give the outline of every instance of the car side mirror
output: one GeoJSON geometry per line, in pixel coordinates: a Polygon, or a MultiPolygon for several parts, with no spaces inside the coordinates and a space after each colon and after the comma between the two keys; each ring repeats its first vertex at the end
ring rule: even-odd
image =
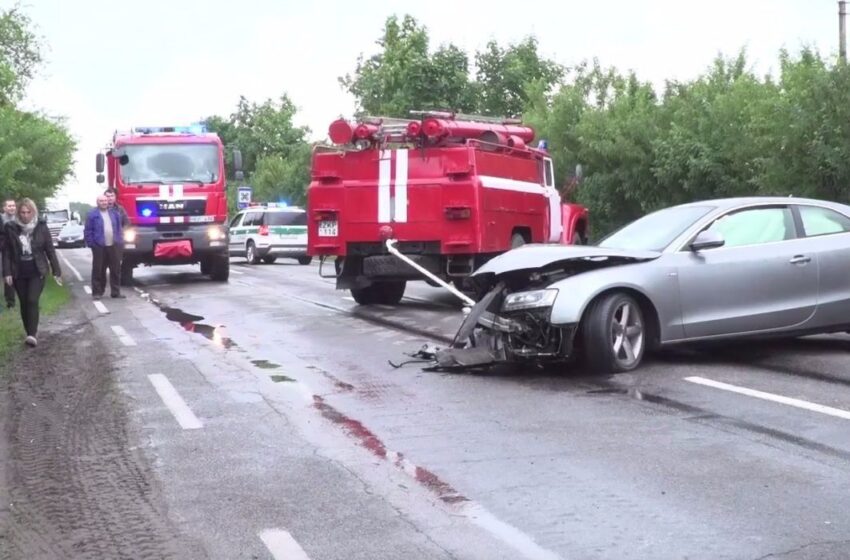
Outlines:
{"type": "Polygon", "coordinates": [[[719,232],[711,230],[704,230],[697,235],[695,239],[691,242],[689,246],[692,251],[697,252],[703,250],[721,247],[725,245],[725,240],[719,232]]]}

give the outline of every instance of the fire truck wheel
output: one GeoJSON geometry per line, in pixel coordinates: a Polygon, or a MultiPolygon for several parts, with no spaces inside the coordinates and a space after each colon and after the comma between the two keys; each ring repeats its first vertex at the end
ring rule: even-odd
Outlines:
{"type": "Polygon", "coordinates": [[[312,256],[306,256],[302,257],[299,257],[298,260],[299,265],[307,265],[311,264],[312,260],[312,256]]]}
{"type": "Polygon", "coordinates": [[[214,257],[211,262],[210,274],[212,281],[226,282],[229,278],[229,259],[228,255],[223,257],[214,257]]]}
{"type": "Polygon", "coordinates": [[[210,274],[211,270],[211,266],[212,266],[209,259],[203,259],[200,263],[200,268],[201,274],[205,275],[210,274]]]}
{"type": "Polygon", "coordinates": [[[263,257],[262,261],[267,264],[272,264],[277,261],[277,257],[275,256],[265,256],[267,257],[263,257]]]}
{"type": "Polygon", "coordinates": [[[249,264],[260,264],[260,257],[257,255],[255,246],[253,241],[249,241],[246,246],[246,259],[249,264]]]}
{"type": "Polygon", "coordinates": [[[521,246],[526,243],[524,236],[520,233],[514,233],[511,238],[511,249],[516,248],[521,246]]]}
{"type": "Polygon", "coordinates": [[[135,264],[124,261],[121,266],[120,283],[123,286],[132,286],[133,280],[133,271],[135,264]]]}
{"type": "Polygon", "coordinates": [[[376,282],[365,288],[352,288],[351,293],[355,302],[361,305],[377,304],[392,305],[398,304],[402,299],[406,286],[406,281],[386,281],[384,282],[376,282]]]}

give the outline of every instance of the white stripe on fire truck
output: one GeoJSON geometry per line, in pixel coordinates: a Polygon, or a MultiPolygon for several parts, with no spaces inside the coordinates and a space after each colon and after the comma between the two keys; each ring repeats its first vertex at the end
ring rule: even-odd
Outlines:
{"type": "Polygon", "coordinates": [[[380,155],[379,166],[378,197],[378,223],[388,223],[391,219],[390,193],[391,173],[391,164],[392,150],[382,150],[380,155]]]}
{"type": "Polygon", "coordinates": [[[478,176],[481,181],[482,187],[503,190],[507,190],[530,193],[544,195],[545,191],[542,185],[537,183],[504,178],[503,177],[483,176],[478,176]]]}
{"type": "Polygon", "coordinates": [[[162,216],[164,217],[160,217],[160,223],[169,223],[171,222],[171,218],[166,216],[162,216]]]}
{"type": "Polygon", "coordinates": [[[174,184],[176,185],[172,185],[172,194],[175,199],[179,199],[183,198],[183,185],[181,184],[174,184]]]}
{"type": "Polygon", "coordinates": [[[160,185],[159,188],[159,196],[161,199],[165,199],[169,198],[169,192],[170,190],[168,185],[160,185]]]}
{"type": "Polygon", "coordinates": [[[407,194],[408,172],[408,150],[404,149],[398,149],[396,153],[395,180],[394,221],[399,222],[408,222],[408,199],[407,194]]]}

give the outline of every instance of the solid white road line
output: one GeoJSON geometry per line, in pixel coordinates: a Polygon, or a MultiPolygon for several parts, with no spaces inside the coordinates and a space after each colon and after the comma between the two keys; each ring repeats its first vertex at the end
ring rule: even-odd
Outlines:
{"type": "Polygon", "coordinates": [[[111,328],[118,337],[121,342],[126,346],[134,346],[137,344],[130,335],[120,326],[112,326],[111,328]]]}
{"type": "Polygon", "coordinates": [[[184,430],[195,429],[199,429],[203,427],[202,423],[194,414],[164,374],[150,374],[148,377],[161,399],[180,425],[184,430]]]}
{"type": "Polygon", "coordinates": [[[103,314],[105,314],[109,313],[109,311],[104,304],[100,301],[93,301],[94,305],[99,312],[103,314]]]}
{"type": "Polygon", "coordinates": [[[62,260],[73,273],[76,277],[78,281],[83,281],[83,279],[80,273],[69,261],[64,255],[61,255],[62,260]]]}
{"type": "Polygon", "coordinates": [[[309,560],[309,558],[301,547],[287,531],[279,529],[268,529],[259,533],[259,536],[271,553],[275,560],[309,560]]]}
{"type": "Polygon", "coordinates": [[[850,411],[843,410],[798,399],[724,383],[705,378],[695,376],[684,378],[687,381],[702,385],[732,392],[752,397],[796,407],[807,410],[845,419],[850,420],[850,411]]]}
{"type": "Polygon", "coordinates": [[[91,287],[88,285],[84,285],[84,292],[85,290],[86,294],[91,295],[92,293],[91,287]]]}

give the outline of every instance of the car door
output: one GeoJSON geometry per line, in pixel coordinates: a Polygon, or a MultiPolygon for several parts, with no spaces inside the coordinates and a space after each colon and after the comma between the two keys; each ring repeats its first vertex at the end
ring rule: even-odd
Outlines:
{"type": "Polygon", "coordinates": [[[850,217],[834,209],[812,204],[798,204],[793,206],[799,217],[799,223],[806,239],[807,251],[817,255],[819,276],[818,305],[816,316],[813,320],[816,326],[837,325],[845,325],[850,322],[850,268],[850,217]]]}
{"type": "Polygon", "coordinates": [[[230,231],[230,244],[229,249],[231,255],[242,256],[244,252],[244,229],[242,226],[243,219],[245,215],[244,213],[238,213],[232,220],[229,225],[230,231]]]}
{"type": "Polygon", "coordinates": [[[684,333],[687,338],[695,338],[755,332],[786,328],[802,324],[811,318],[817,306],[818,280],[817,255],[806,249],[807,240],[799,238],[792,208],[786,205],[752,207],[731,211],[714,220],[707,229],[721,233],[726,243],[721,247],[694,252],[684,247],[678,271],[684,333]]]}

